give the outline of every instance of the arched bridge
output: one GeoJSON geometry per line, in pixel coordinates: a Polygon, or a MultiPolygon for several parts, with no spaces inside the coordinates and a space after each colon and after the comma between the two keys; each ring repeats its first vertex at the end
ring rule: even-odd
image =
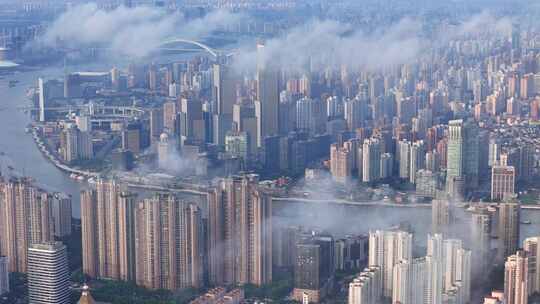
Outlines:
{"type": "Polygon", "coordinates": [[[194,45],[204,50],[213,56],[217,58],[220,54],[217,51],[210,47],[202,43],[193,40],[178,38],[171,38],[164,41],[160,44],[159,48],[163,48],[165,46],[169,44],[178,43],[184,43],[194,45]]]}

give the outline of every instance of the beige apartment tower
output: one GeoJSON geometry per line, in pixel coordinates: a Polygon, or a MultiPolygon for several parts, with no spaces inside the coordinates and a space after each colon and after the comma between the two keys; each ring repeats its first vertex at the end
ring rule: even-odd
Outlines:
{"type": "Polygon", "coordinates": [[[210,191],[208,199],[209,207],[208,232],[209,242],[209,278],[211,283],[217,285],[244,284],[248,283],[260,285],[272,282],[272,245],[271,200],[269,196],[257,188],[258,177],[254,175],[247,175],[222,179],[217,188],[210,191]]]}
{"type": "Polygon", "coordinates": [[[135,233],[136,268],[136,284],[152,289],[161,289],[176,290],[191,287],[200,288],[203,284],[203,246],[204,242],[202,221],[200,209],[196,205],[181,201],[173,195],[168,193],[160,193],[151,198],[139,203],[136,210],[135,233]]]}

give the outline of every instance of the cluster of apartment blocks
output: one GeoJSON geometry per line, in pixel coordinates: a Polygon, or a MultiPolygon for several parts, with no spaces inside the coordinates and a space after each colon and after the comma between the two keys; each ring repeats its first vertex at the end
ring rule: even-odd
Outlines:
{"type": "Polygon", "coordinates": [[[484,304],[527,304],[531,295],[536,294],[540,292],[540,266],[537,262],[540,258],[540,237],[532,237],[524,239],[522,249],[516,251],[515,254],[508,256],[504,265],[504,290],[500,291],[492,291],[491,295],[484,298],[484,304]]]}
{"type": "Polygon", "coordinates": [[[376,231],[370,233],[370,239],[369,246],[370,250],[368,267],[349,285],[349,304],[371,304],[378,303],[384,298],[391,298],[393,303],[409,304],[434,303],[469,303],[471,288],[471,251],[464,249],[461,239],[444,239],[440,233],[428,236],[427,253],[426,257],[412,258],[412,234],[402,231],[376,231]]]}
{"type": "Polygon", "coordinates": [[[4,256],[8,272],[27,272],[28,263],[27,259],[28,249],[33,245],[52,241],[56,238],[63,238],[71,234],[71,223],[72,217],[71,198],[59,193],[51,194],[33,185],[32,181],[25,178],[13,178],[9,179],[0,179],[0,256],[4,256]]]}
{"type": "Polygon", "coordinates": [[[526,254],[518,250],[519,242],[520,204],[510,199],[495,206],[480,204],[472,206],[466,210],[460,210],[449,200],[434,200],[432,204],[432,227],[433,235],[428,236],[426,257],[415,257],[411,256],[412,237],[410,233],[399,231],[378,231],[370,233],[368,266],[349,286],[349,304],[376,304],[383,298],[392,299],[392,303],[422,303],[429,304],[450,303],[465,304],[471,301],[471,282],[483,283],[488,276],[494,264],[505,265],[505,292],[493,292],[491,297],[486,297],[486,303],[497,303],[497,294],[502,294],[503,303],[526,304],[527,297],[537,290],[539,283],[540,268],[536,265],[538,238],[530,238],[525,241],[523,247],[526,254]],[[493,248],[492,239],[497,236],[496,248],[493,248]]]}
{"type": "Polygon", "coordinates": [[[218,286],[249,283],[259,285],[272,281],[271,200],[258,186],[258,178],[255,174],[222,179],[207,195],[207,206],[202,206],[181,200],[173,193],[157,193],[153,197],[140,200],[115,181],[98,180],[95,189],[81,192],[81,209],[83,252],[83,271],[87,276],[136,281],[138,285],[153,289],[166,289],[173,290],[191,287],[201,287],[207,284],[218,286]]]}
{"type": "Polygon", "coordinates": [[[403,135],[399,125],[392,129],[359,129],[352,139],[338,141],[330,146],[330,171],[335,181],[342,183],[350,182],[355,177],[364,182],[374,182],[394,177],[415,185],[418,195],[435,198],[437,193],[444,190],[456,197],[463,197],[466,193],[478,189],[480,179],[488,180],[491,174],[491,200],[501,200],[506,193],[514,194],[517,181],[531,181],[534,163],[533,159],[534,149],[526,145],[520,144],[513,149],[502,150],[501,142],[496,136],[480,128],[475,121],[451,120],[447,125],[436,125],[428,128],[424,138],[411,141],[411,134],[403,135]]]}

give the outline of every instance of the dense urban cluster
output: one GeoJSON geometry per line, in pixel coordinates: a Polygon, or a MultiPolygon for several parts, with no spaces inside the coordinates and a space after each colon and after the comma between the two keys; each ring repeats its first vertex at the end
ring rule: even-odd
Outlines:
{"type": "Polygon", "coordinates": [[[36,181],[1,163],[4,152],[0,151],[0,303],[102,303],[94,300],[145,304],[136,295],[143,293],[157,303],[228,304],[252,303],[445,304],[526,304],[540,300],[540,231],[523,231],[533,223],[522,215],[539,209],[540,114],[540,29],[504,5],[502,15],[448,16],[428,5],[414,14],[401,2],[391,12],[370,1],[369,10],[353,16],[357,6],[346,1],[159,1],[132,1],[102,1],[90,6],[60,3],[6,5],[1,14],[18,13],[41,22],[23,22],[15,27],[0,24],[0,73],[8,79],[5,91],[20,85],[10,77],[37,63],[58,65],[57,58],[63,58],[62,76],[41,75],[27,92],[27,103],[16,106],[32,118],[25,131],[45,159],[81,185],[76,198],[47,188],[47,181],[36,181]],[[76,12],[89,12],[112,19],[144,13],[151,12],[149,24],[183,11],[187,28],[211,27],[205,37],[169,37],[157,31],[147,39],[153,49],[134,59],[119,51],[118,36],[108,46],[102,38],[91,37],[89,45],[78,45],[77,37],[49,37],[76,12]],[[376,226],[360,222],[361,229],[346,226],[345,214],[355,208],[382,210],[376,226]],[[432,218],[400,222],[383,210],[430,210],[432,218]],[[112,295],[103,293],[108,286],[124,286],[128,292],[112,295]],[[345,27],[342,22],[367,29],[359,35],[354,28],[336,31],[333,27],[345,27]],[[216,21],[231,18],[222,8],[235,10],[235,22],[216,21]],[[330,46],[309,40],[319,34],[330,46]],[[426,232],[418,227],[422,221],[431,221],[426,232]],[[419,20],[390,22],[408,16],[419,20]],[[412,28],[420,31],[409,37],[412,28]]]}

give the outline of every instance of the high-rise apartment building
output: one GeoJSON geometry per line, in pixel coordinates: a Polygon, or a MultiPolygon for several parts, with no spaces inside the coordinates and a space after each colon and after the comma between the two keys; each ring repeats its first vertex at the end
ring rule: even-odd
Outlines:
{"type": "Polygon", "coordinates": [[[394,266],[393,275],[393,280],[392,303],[411,304],[424,303],[427,291],[428,279],[428,269],[426,261],[426,258],[418,258],[410,260],[403,260],[399,262],[394,266]]]}
{"type": "Polygon", "coordinates": [[[514,166],[501,166],[497,165],[492,167],[491,193],[491,200],[501,200],[507,195],[511,195],[515,193],[515,180],[516,174],[514,166]]]}
{"type": "Polygon", "coordinates": [[[519,242],[520,210],[520,205],[516,202],[507,202],[499,204],[498,216],[498,242],[499,240],[498,249],[498,261],[502,262],[509,256],[517,251],[519,242]]]}
{"type": "Polygon", "coordinates": [[[136,257],[134,262],[136,266],[136,284],[152,289],[163,289],[174,290],[192,287],[199,288],[203,286],[203,272],[204,254],[203,250],[204,236],[201,211],[196,205],[181,201],[175,196],[171,194],[156,194],[154,198],[146,199],[138,205],[136,212],[135,229],[134,237],[136,257]]]}
{"type": "Polygon", "coordinates": [[[526,252],[521,250],[508,257],[505,263],[504,292],[504,304],[528,304],[529,264],[529,260],[526,252]]]}
{"type": "Polygon", "coordinates": [[[264,191],[258,187],[258,175],[246,175],[222,179],[216,188],[211,190],[208,197],[208,221],[209,279],[212,284],[218,285],[241,284],[249,283],[259,285],[271,282],[272,278],[272,240],[271,199],[264,191]]]}
{"type": "Polygon", "coordinates": [[[528,237],[523,242],[523,251],[525,251],[529,260],[529,274],[528,281],[529,279],[528,289],[529,287],[528,293],[530,294],[540,292],[540,237],[528,237]]]}
{"type": "Polygon", "coordinates": [[[373,182],[381,178],[380,167],[382,148],[381,142],[376,138],[371,138],[364,141],[362,150],[363,154],[362,159],[363,162],[362,167],[363,172],[362,179],[363,182],[373,182]]]}
{"type": "Polygon", "coordinates": [[[374,232],[370,232],[369,239],[369,267],[377,266],[381,268],[382,276],[382,281],[383,295],[386,297],[391,297],[393,288],[393,269],[396,264],[403,260],[408,260],[412,258],[412,234],[402,231],[384,231],[378,230],[374,232]]]}
{"type": "Polygon", "coordinates": [[[432,233],[437,233],[447,235],[451,232],[451,227],[454,222],[453,207],[451,203],[447,200],[432,200],[432,233]]]}
{"type": "Polygon", "coordinates": [[[135,255],[134,224],[135,196],[129,192],[123,191],[122,187],[114,181],[98,180],[96,184],[96,189],[81,192],[81,210],[83,257],[83,272],[87,275],[94,278],[106,278],[124,280],[133,280],[135,276],[135,265],[134,261],[135,255]]]}
{"type": "Polygon", "coordinates": [[[380,302],[382,295],[382,275],[380,267],[375,266],[367,268],[362,272],[349,284],[348,297],[348,304],[376,304],[380,302]]]}
{"type": "Polygon", "coordinates": [[[10,291],[9,277],[8,264],[8,258],[3,256],[0,256],[0,296],[10,291]]]}
{"type": "Polygon", "coordinates": [[[53,229],[53,233],[55,237],[62,238],[71,235],[72,217],[72,202],[71,197],[66,195],[62,193],[54,193],[52,199],[52,204],[53,229]]]}
{"type": "Polygon", "coordinates": [[[8,258],[8,268],[10,272],[27,272],[27,251],[30,245],[38,243],[51,241],[53,238],[53,219],[51,215],[51,197],[40,189],[32,185],[31,181],[23,178],[21,179],[14,179],[0,183],[0,234],[1,250],[0,254],[8,258]]]}
{"type": "Polygon", "coordinates": [[[484,279],[489,274],[491,257],[491,238],[492,214],[485,208],[479,208],[471,213],[471,243],[470,241],[472,254],[473,276],[476,279],[484,279]]]}
{"type": "Polygon", "coordinates": [[[69,273],[66,248],[61,242],[53,242],[47,243],[33,244],[28,250],[28,298],[30,304],[70,304],[69,273]]]}

